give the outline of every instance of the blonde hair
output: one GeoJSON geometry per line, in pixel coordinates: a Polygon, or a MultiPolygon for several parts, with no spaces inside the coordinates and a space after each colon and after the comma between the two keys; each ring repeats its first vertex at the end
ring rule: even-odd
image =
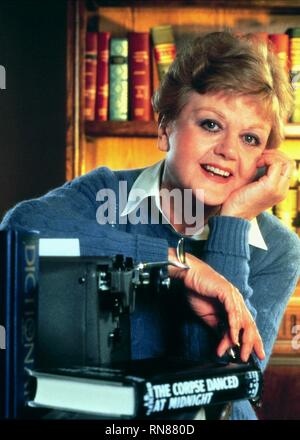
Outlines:
{"type": "Polygon", "coordinates": [[[258,98],[271,116],[272,126],[266,148],[277,148],[284,136],[284,125],[292,111],[293,101],[293,95],[288,76],[270,46],[256,38],[255,34],[241,35],[235,35],[227,31],[210,33],[199,37],[189,43],[179,52],[164,78],[158,90],[154,95],[152,100],[154,111],[158,112],[158,120],[161,127],[176,119],[184,106],[188,101],[190,92],[195,91],[200,94],[224,91],[229,94],[251,95],[258,98]]]}

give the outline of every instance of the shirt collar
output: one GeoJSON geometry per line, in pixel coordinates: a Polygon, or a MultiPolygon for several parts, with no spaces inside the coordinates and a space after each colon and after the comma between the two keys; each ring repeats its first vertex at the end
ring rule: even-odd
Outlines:
{"type": "MultiPolygon", "coordinates": [[[[164,160],[144,169],[135,181],[129,193],[127,204],[121,214],[121,216],[126,216],[135,210],[141,203],[145,199],[149,197],[154,197],[156,207],[161,213],[165,220],[169,223],[166,217],[161,210],[159,193],[160,187],[160,176],[164,160]],[[135,197],[138,192],[139,197],[135,197]]],[[[267,246],[262,235],[256,218],[250,221],[250,227],[248,239],[248,243],[251,245],[264,250],[268,250],[267,246]]],[[[209,226],[205,225],[202,231],[190,237],[196,240],[207,240],[209,233],[209,226]]],[[[174,230],[173,226],[171,225],[174,230]]]]}
{"type": "Polygon", "coordinates": [[[160,208],[159,196],[160,178],[160,174],[163,163],[163,161],[160,161],[152,166],[145,168],[137,178],[134,183],[129,193],[127,204],[121,214],[122,217],[129,214],[137,208],[144,199],[150,197],[154,197],[157,203],[155,204],[160,208]]]}

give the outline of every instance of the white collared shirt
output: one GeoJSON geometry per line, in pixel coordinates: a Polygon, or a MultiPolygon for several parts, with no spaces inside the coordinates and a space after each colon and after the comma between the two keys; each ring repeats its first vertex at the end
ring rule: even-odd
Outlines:
{"type": "MultiPolygon", "coordinates": [[[[129,194],[127,203],[121,214],[122,217],[128,215],[138,207],[145,198],[152,197],[154,198],[156,207],[161,213],[166,223],[168,224],[178,233],[162,211],[160,201],[160,197],[159,193],[160,189],[160,175],[164,160],[163,160],[153,165],[144,169],[133,184],[129,194]],[[139,189],[139,194],[143,194],[142,197],[137,198],[135,192],[139,189]]],[[[250,228],[248,238],[248,243],[251,245],[264,250],[268,250],[267,246],[263,238],[256,218],[250,221],[250,228]]],[[[201,231],[189,237],[195,240],[207,240],[209,235],[209,227],[207,223],[201,231]]]]}

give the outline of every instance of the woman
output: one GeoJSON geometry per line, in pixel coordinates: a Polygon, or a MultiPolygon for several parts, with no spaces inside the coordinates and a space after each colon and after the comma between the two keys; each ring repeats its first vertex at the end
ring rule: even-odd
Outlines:
{"type": "MultiPolygon", "coordinates": [[[[264,368],[270,355],[287,301],[294,289],[299,275],[300,249],[298,237],[289,231],[274,217],[262,212],[286,197],[294,164],[286,155],[275,149],[282,138],[282,128],[291,108],[292,96],[288,81],[271,51],[247,37],[238,37],[224,32],[210,34],[195,40],[177,56],[154,99],[154,108],[159,114],[158,147],[167,154],[165,161],[143,170],[111,171],[103,167],[72,181],[40,198],[19,204],[4,217],[2,228],[9,226],[38,229],[44,237],[79,237],[82,255],[114,255],[120,253],[133,257],[136,262],[170,260],[170,276],[186,286],[186,292],[181,288],[170,305],[155,297],[150,304],[139,304],[132,318],[132,354],[134,358],[152,357],[172,352],[203,361],[216,355],[222,356],[230,346],[241,344],[241,358],[246,361],[253,350],[264,368]],[[215,331],[226,315],[229,327],[216,338],[215,331]],[[256,175],[262,166],[266,170],[262,177],[256,175]],[[105,210],[116,215],[105,216],[105,210]],[[183,235],[185,250],[181,248],[183,235]]],[[[236,402],[231,418],[238,419],[256,418],[249,402],[236,402]]]]}

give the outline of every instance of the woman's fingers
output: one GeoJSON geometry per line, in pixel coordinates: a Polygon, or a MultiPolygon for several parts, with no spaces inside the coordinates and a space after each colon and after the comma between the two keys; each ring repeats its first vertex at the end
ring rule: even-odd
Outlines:
{"type": "Polygon", "coordinates": [[[250,355],[253,349],[254,343],[254,331],[252,327],[253,326],[249,326],[244,329],[242,337],[241,349],[240,354],[241,360],[245,362],[248,361],[250,355]]]}
{"type": "Polygon", "coordinates": [[[186,287],[197,292],[200,297],[212,298],[219,301],[223,306],[227,315],[228,324],[229,324],[230,335],[234,343],[237,344],[240,330],[241,328],[241,308],[240,304],[242,297],[237,290],[232,284],[206,264],[199,261],[198,265],[195,269],[192,263],[194,263],[193,259],[188,258],[187,262],[190,268],[186,273],[185,282],[186,287]]]}
{"type": "MultiPolygon", "coordinates": [[[[265,353],[263,348],[263,344],[259,334],[258,335],[256,331],[252,326],[250,328],[243,332],[243,336],[241,342],[240,356],[242,361],[247,362],[249,359],[249,357],[253,350],[259,359],[262,360],[265,358],[265,353]]],[[[228,350],[233,345],[232,340],[228,332],[226,332],[223,336],[217,348],[217,356],[222,357],[228,350]]]]}
{"type": "Polygon", "coordinates": [[[281,176],[288,177],[292,177],[293,174],[296,168],[296,164],[295,161],[293,161],[289,160],[282,165],[281,176]]]}
{"type": "Polygon", "coordinates": [[[263,360],[265,356],[263,345],[257,326],[250,313],[239,290],[230,283],[228,283],[227,289],[224,289],[223,294],[218,294],[218,298],[223,304],[227,313],[227,316],[229,328],[227,333],[222,339],[217,349],[218,355],[223,355],[228,348],[233,345],[241,345],[241,359],[246,362],[249,358],[250,354],[254,350],[259,359],[263,360]],[[241,340],[239,338],[239,334],[243,334],[241,340]]]}
{"type": "Polygon", "coordinates": [[[288,161],[293,162],[293,159],[292,159],[285,153],[280,150],[276,149],[266,149],[258,160],[257,162],[257,166],[260,167],[260,166],[269,165],[274,162],[279,162],[283,163],[290,162],[288,161]]]}
{"type": "Polygon", "coordinates": [[[244,326],[241,341],[241,351],[240,355],[242,361],[248,361],[250,354],[254,350],[259,359],[263,360],[265,358],[265,354],[261,338],[254,321],[251,317],[248,321],[244,326]]]}
{"type": "Polygon", "coordinates": [[[265,353],[262,340],[259,334],[258,337],[255,343],[254,344],[254,350],[257,356],[260,360],[264,360],[265,358],[265,353]]]}
{"type": "MultiPolygon", "coordinates": [[[[262,341],[260,336],[253,323],[245,326],[241,340],[241,344],[240,355],[242,361],[247,362],[249,357],[253,350],[259,359],[262,360],[265,358],[265,354],[262,341]]],[[[232,347],[233,343],[232,338],[227,331],[223,336],[217,348],[217,356],[222,357],[229,348],[232,347]]]]}
{"type": "Polygon", "coordinates": [[[228,333],[226,332],[222,338],[217,348],[217,355],[220,357],[222,357],[225,353],[232,345],[232,341],[228,333]]]}
{"type": "Polygon", "coordinates": [[[228,315],[228,321],[231,339],[236,346],[239,342],[239,333],[241,329],[241,316],[239,302],[240,299],[237,300],[236,295],[236,290],[234,286],[229,283],[229,288],[227,294],[221,296],[224,298],[223,302],[226,311],[228,315]]]}
{"type": "Polygon", "coordinates": [[[215,299],[201,297],[199,294],[193,291],[189,290],[188,293],[188,298],[190,305],[192,309],[209,327],[213,328],[217,328],[220,322],[220,312],[219,305],[215,299]]]}
{"type": "Polygon", "coordinates": [[[195,313],[212,327],[216,326],[221,318],[217,305],[219,304],[226,314],[228,327],[226,333],[228,335],[223,337],[218,347],[218,354],[223,353],[232,345],[238,345],[241,341],[241,356],[242,360],[247,361],[253,349],[260,359],[264,359],[263,345],[256,325],[249,311],[239,290],[221,275],[208,265],[190,254],[186,254],[187,263],[190,269],[187,271],[181,271],[184,283],[189,292],[189,301],[195,313]],[[238,340],[241,333],[243,338],[238,340]]]}
{"type": "Polygon", "coordinates": [[[281,177],[291,178],[296,168],[296,164],[294,160],[290,158],[285,154],[279,151],[266,150],[266,154],[265,152],[260,159],[257,164],[258,167],[263,166],[267,166],[268,168],[266,175],[263,176],[262,179],[265,180],[269,177],[277,183],[281,177]]]}

